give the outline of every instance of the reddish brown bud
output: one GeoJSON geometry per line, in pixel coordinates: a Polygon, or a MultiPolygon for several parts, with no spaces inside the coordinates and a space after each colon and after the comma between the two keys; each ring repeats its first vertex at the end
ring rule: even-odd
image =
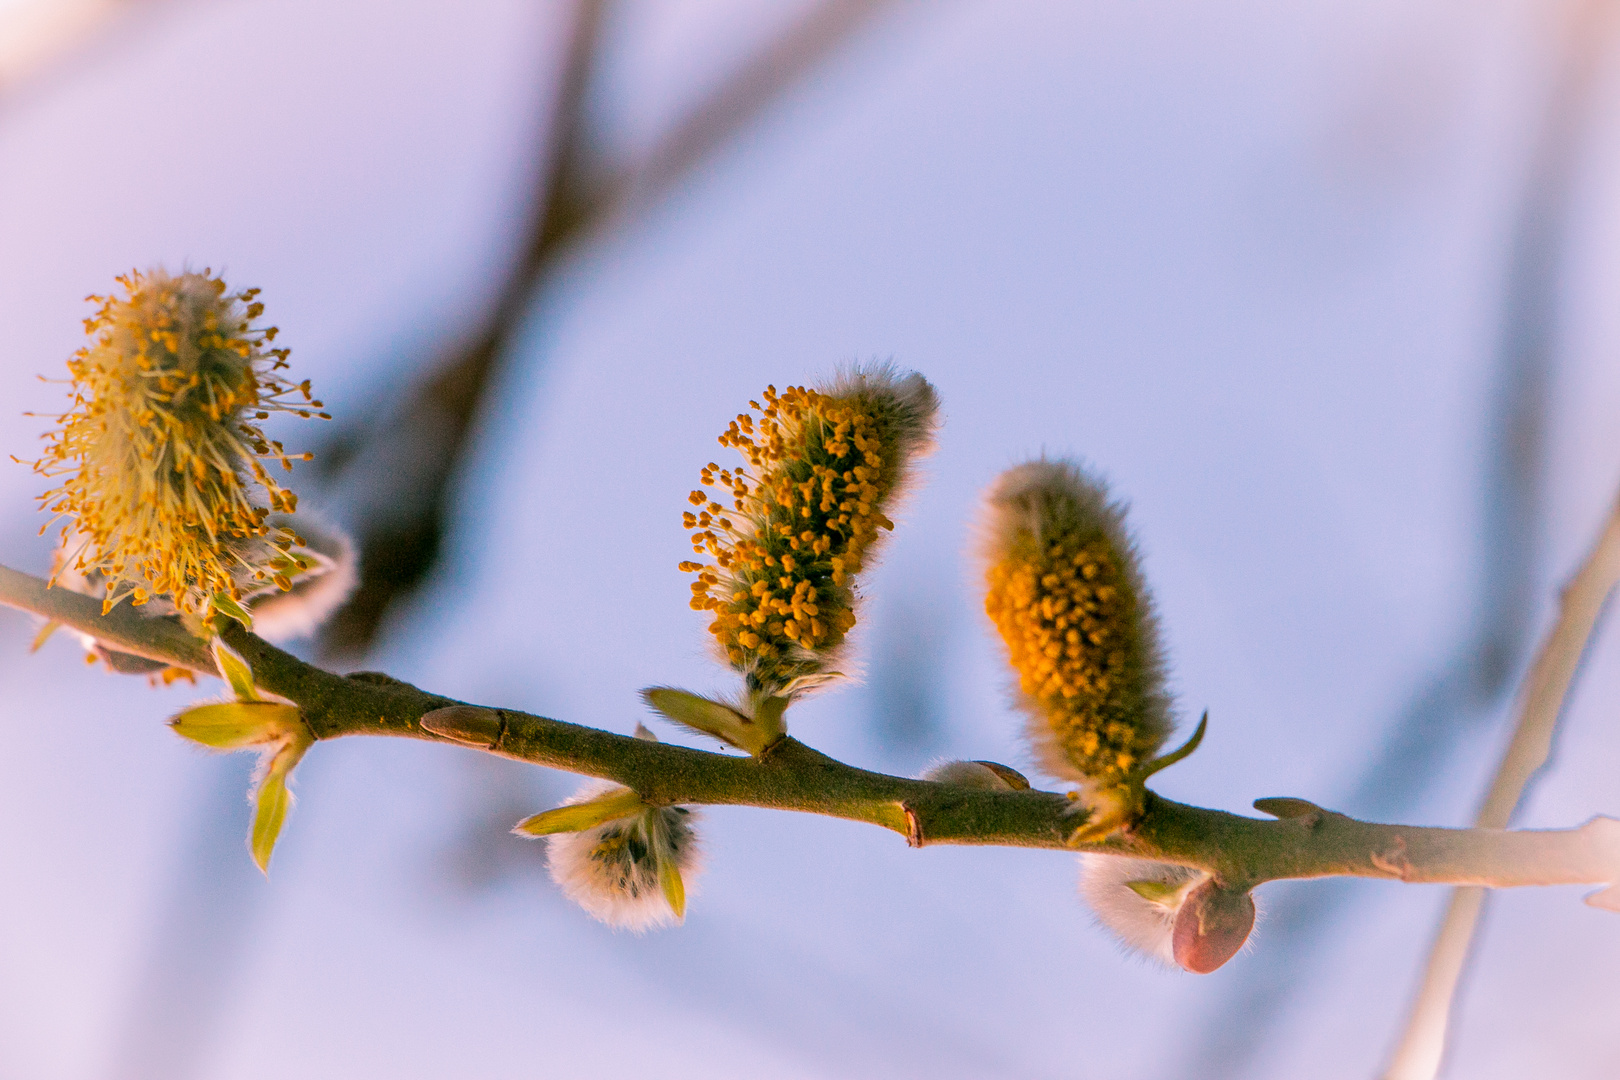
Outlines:
{"type": "Polygon", "coordinates": [[[1217,970],[1235,955],[1247,940],[1255,922],[1256,910],[1252,897],[1248,893],[1220,888],[1212,878],[1192,888],[1175,915],[1172,940],[1174,960],[1184,969],[1192,973],[1206,974],[1217,970]]]}

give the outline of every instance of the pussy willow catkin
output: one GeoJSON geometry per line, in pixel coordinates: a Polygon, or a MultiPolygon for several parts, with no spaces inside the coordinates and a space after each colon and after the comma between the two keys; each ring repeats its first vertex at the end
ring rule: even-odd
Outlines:
{"type": "Polygon", "coordinates": [[[1116,783],[1159,750],[1171,726],[1158,633],[1150,599],[1124,526],[1124,509],[1109,502],[1105,486],[1070,462],[1039,460],[1006,471],[986,497],[981,546],[986,581],[985,610],[999,632],[1017,680],[1017,699],[1029,721],[1027,730],[1045,768],[1055,776],[1098,785],[1116,783]]]}
{"type": "Polygon", "coordinates": [[[105,579],[107,609],[127,597],[137,604],[165,596],[182,612],[208,615],[221,597],[236,601],[256,586],[283,584],[303,566],[292,552],[298,537],[266,522],[272,512],[292,513],[297,498],[274,479],[263,462],[274,461],[290,470],[292,457],[257,424],[274,412],[324,416],[307,383],[286,381],[287,351],[270,347],[277,330],[252,325],[264,310],[253,289],[235,294],[209,272],[174,275],[155,270],[119,277],[124,296],[90,297],[101,306],[85,323],[92,340],[69,361],[73,399],[34,469],[61,482],[40,498],[44,509],[73,518],[79,539],[76,569],[105,579]]]}
{"type": "Polygon", "coordinates": [[[933,389],[921,376],[883,367],[853,370],[821,389],[768,387],[750,414],[740,414],[718,441],[742,454],[744,465],[729,469],[712,462],[700,472],[703,486],[720,489],[718,496],[694,489],[683,522],[690,531],[694,554],[710,556],[712,563],[682,562],[680,569],[696,574],[691,607],[715,613],[709,629],[723,657],[758,689],[782,693],[797,679],[830,671],[856,618],[853,585],[883,531],[894,527],[886,514],[906,482],[913,460],[930,448],[938,401],[933,389]]]}

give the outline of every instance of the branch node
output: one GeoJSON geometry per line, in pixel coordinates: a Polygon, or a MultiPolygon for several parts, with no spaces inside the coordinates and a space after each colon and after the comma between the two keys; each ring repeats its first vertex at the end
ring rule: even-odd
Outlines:
{"type": "Polygon", "coordinates": [[[1398,834],[1384,850],[1371,852],[1369,857],[1374,866],[1399,879],[1406,880],[1411,872],[1411,864],[1407,854],[1407,844],[1404,837],[1398,834]]]}
{"type": "Polygon", "coordinates": [[[908,845],[913,848],[921,848],[924,844],[923,832],[921,819],[914,809],[906,802],[900,802],[899,805],[905,817],[906,825],[906,837],[908,845]]]}

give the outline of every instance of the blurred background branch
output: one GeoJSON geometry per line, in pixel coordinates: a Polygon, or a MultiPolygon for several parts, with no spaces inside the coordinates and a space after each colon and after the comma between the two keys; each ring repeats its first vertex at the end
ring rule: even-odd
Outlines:
{"type": "Polygon", "coordinates": [[[599,234],[654,203],[853,37],[885,4],[885,0],[821,0],[740,67],[639,160],[623,165],[608,164],[596,153],[589,118],[590,92],[601,62],[603,29],[610,15],[608,0],[580,0],[576,8],[572,42],[558,76],[559,93],[546,125],[550,145],[539,161],[526,241],[483,325],[428,377],[401,397],[380,396],[370,412],[344,425],[317,457],[328,485],[381,487],[386,497],[364,499],[368,514],[355,524],[361,549],[361,583],[353,598],[328,627],[322,643],[326,655],[347,659],[365,654],[391,606],[423,583],[439,558],[447,526],[447,509],[481,404],[527,311],[541,309],[552,270],[588,237],[599,234]]]}
{"type": "Polygon", "coordinates": [[[157,0],[0,0],[0,93],[13,90],[78,53],[122,22],[121,17],[138,9],[154,6],[157,0]]]}
{"type": "MultiPolygon", "coordinates": [[[[1560,285],[1571,237],[1570,208],[1600,63],[1608,47],[1613,0],[1578,0],[1550,17],[1559,20],[1554,76],[1523,179],[1503,286],[1493,409],[1488,416],[1490,454],[1482,506],[1481,555],[1472,630],[1446,662],[1415,692],[1390,726],[1382,748],[1344,799],[1349,812],[1380,818],[1405,816],[1436,778],[1446,773],[1470,738],[1477,738],[1500,708],[1515,672],[1523,666],[1529,625],[1537,604],[1535,569],[1542,531],[1542,498],[1548,400],[1558,345],[1560,285]]],[[[1268,909],[1266,959],[1241,971],[1200,1038],[1190,1041],[1184,1063],[1196,1062],[1209,1076],[1238,1080],[1249,1075],[1311,980],[1322,977],[1319,954],[1339,920],[1354,917],[1346,910],[1352,894],[1341,887],[1282,893],[1268,909]]]]}
{"type": "MultiPolygon", "coordinates": [[[[483,322],[424,379],[401,394],[384,391],[368,398],[367,412],[341,424],[315,459],[324,486],[366,493],[345,503],[362,510],[354,529],[361,547],[361,582],[354,596],[327,627],[320,648],[329,656],[354,660],[367,652],[391,606],[424,582],[440,556],[456,477],[471,440],[481,402],[527,312],[541,308],[550,274],[579,244],[618,225],[655,202],[857,34],[886,0],[821,0],[750,58],[636,162],[614,165],[598,152],[590,120],[593,80],[600,77],[613,0],[578,0],[557,71],[551,107],[539,119],[546,146],[536,158],[523,244],[483,322]]],[[[215,780],[200,792],[171,878],[172,914],[154,925],[137,982],[131,989],[116,1059],[120,1078],[178,1080],[200,1074],[211,1026],[193,1021],[229,995],[262,907],[238,863],[245,807],[235,764],[210,762],[215,780]]],[[[543,847],[510,837],[507,826],[556,793],[539,772],[479,758],[465,764],[470,778],[466,824],[435,865],[471,896],[510,875],[536,872],[543,861],[543,847]]]]}
{"type": "MultiPolygon", "coordinates": [[[[1620,506],[1618,502],[1587,558],[1562,591],[1559,615],[1543,642],[1521,690],[1517,726],[1474,822],[1476,829],[1507,829],[1531,780],[1550,760],[1557,723],[1565,708],[1569,691],[1601,614],[1620,577],[1620,506]]],[[[1454,999],[1485,900],[1484,889],[1466,887],[1455,889],[1436,937],[1413,1008],[1386,1075],[1387,1080],[1433,1080],[1441,1065],[1454,999]]]]}

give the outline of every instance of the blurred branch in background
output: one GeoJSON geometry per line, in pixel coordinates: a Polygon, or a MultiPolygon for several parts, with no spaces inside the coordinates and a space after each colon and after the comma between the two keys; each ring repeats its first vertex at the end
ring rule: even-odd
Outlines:
{"type": "MultiPolygon", "coordinates": [[[[483,326],[427,379],[401,398],[381,396],[373,413],[343,427],[317,460],[326,484],[363,492],[354,502],[368,511],[356,525],[362,547],[362,582],[349,606],[330,624],[323,646],[331,654],[354,656],[367,650],[390,604],[424,581],[440,552],[451,488],[481,400],[520,321],[543,294],[548,272],[585,236],[656,200],[855,33],[884,0],[824,0],[740,69],[633,168],[609,169],[594,158],[586,116],[609,13],[606,0],[579,0],[570,43],[556,76],[554,105],[543,121],[548,147],[538,158],[528,238],[483,326]]],[[[208,806],[186,818],[195,824],[175,876],[173,915],[156,923],[143,970],[132,988],[116,1075],[137,1080],[205,1075],[206,1036],[215,1026],[195,1019],[230,1000],[260,895],[240,851],[246,808],[240,779],[208,789],[208,806]]],[[[477,763],[479,797],[465,812],[464,848],[440,853],[434,870],[450,870],[468,896],[540,867],[544,849],[509,836],[509,824],[530,812],[540,791],[524,772],[477,763]]]]}
{"type": "Polygon", "coordinates": [[[874,626],[871,663],[866,677],[872,693],[872,728],[884,761],[896,771],[919,772],[943,746],[944,688],[950,626],[946,595],[931,584],[913,581],[908,588],[894,591],[884,602],[874,626]]]}
{"type": "MultiPolygon", "coordinates": [[[[1494,407],[1489,418],[1492,450],[1484,493],[1483,546],[1474,629],[1440,670],[1421,686],[1390,728],[1384,746],[1346,800],[1351,813],[1403,817],[1468,739],[1489,736],[1484,723],[1496,713],[1522,655],[1536,604],[1535,571],[1542,514],[1541,495],[1547,404],[1557,340],[1558,292],[1569,238],[1570,209],[1596,75],[1608,43],[1613,0],[1578,0],[1561,15],[1556,74],[1517,207],[1504,284],[1494,407]]],[[[1344,918],[1351,890],[1338,887],[1293,890],[1278,897],[1267,917],[1265,961],[1244,969],[1201,1038],[1189,1041],[1186,1062],[1198,1062],[1201,1076],[1239,1079],[1252,1074],[1256,1057],[1284,1022],[1291,1003],[1307,999],[1313,956],[1328,940],[1327,928],[1344,918]]]]}
{"type": "Polygon", "coordinates": [[[441,553],[451,489],[466,452],[473,421],[524,314],[542,302],[551,271],[583,240],[656,201],[853,36],[886,0],[823,0],[741,67],[638,162],[615,167],[596,160],[587,119],[590,90],[600,59],[606,0],[580,0],[574,40],[560,76],[560,91],[548,122],[550,149],[540,160],[527,242],[482,327],[432,375],[401,398],[382,397],[373,413],[343,427],[316,460],[324,463],[326,483],[368,490],[362,519],[355,523],[361,548],[361,583],[352,601],[329,626],[322,645],[328,656],[355,657],[367,651],[391,605],[424,582],[441,553]]]}
{"type": "Polygon", "coordinates": [[[73,55],[94,39],[104,35],[121,21],[118,17],[132,10],[153,6],[158,0],[0,0],[0,92],[8,91],[43,72],[62,58],[73,55]]]}
{"type": "Polygon", "coordinates": [[[539,158],[527,241],[482,328],[402,403],[379,394],[377,410],[342,427],[316,459],[323,481],[355,483],[355,472],[366,492],[356,524],[361,551],[361,582],[354,596],[325,630],[324,651],[337,655],[363,655],[394,598],[420,585],[439,555],[449,484],[461,457],[475,411],[498,354],[527,309],[535,277],[566,245],[588,216],[593,197],[585,178],[586,96],[600,44],[605,0],[578,0],[570,45],[563,55],[553,107],[544,123],[550,144],[539,158]]]}
{"type": "MultiPolygon", "coordinates": [[[[1569,690],[1601,614],[1620,577],[1620,506],[1617,502],[1587,560],[1563,589],[1558,620],[1543,642],[1520,696],[1520,712],[1517,727],[1475,820],[1475,828],[1506,829],[1518,808],[1528,784],[1550,759],[1557,723],[1566,705],[1569,690]]],[[[1484,889],[1455,888],[1439,931],[1409,1020],[1386,1075],[1386,1080],[1434,1080],[1443,1056],[1454,998],[1485,899],[1484,889]]]]}

